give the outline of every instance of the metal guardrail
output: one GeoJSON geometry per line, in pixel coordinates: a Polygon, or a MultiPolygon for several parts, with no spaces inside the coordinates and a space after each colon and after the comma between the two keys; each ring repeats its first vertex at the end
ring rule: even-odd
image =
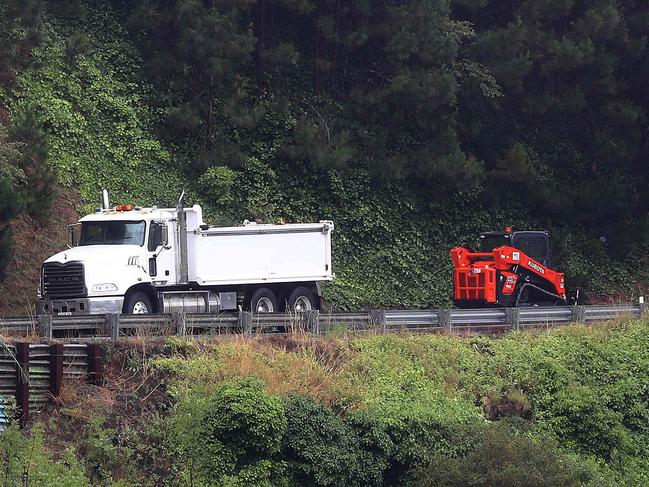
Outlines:
{"type": "MultiPolygon", "coordinates": [[[[378,310],[355,313],[320,313],[316,311],[308,311],[302,314],[255,314],[247,312],[212,314],[134,315],[92,315],[62,316],[40,315],[35,318],[10,318],[0,319],[0,334],[13,335],[37,335],[44,338],[70,338],[101,337],[114,340],[125,337],[178,335],[182,336],[215,335],[231,333],[280,333],[297,330],[319,335],[335,330],[347,330],[355,332],[377,332],[403,330],[416,332],[442,330],[469,330],[478,333],[512,329],[516,330],[532,327],[544,327],[573,322],[581,323],[611,320],[624,316],[640,316],[648,310],[643,303],[635,305],[608,305],[465,309],[395,310],[378,310]]],[[[0,394],[2,389],[2,366],[0,362],[0,394]]]]}
{"type": "Polygon", "coordinates": [[[38,323],[36,317],[13,317],[11,318],[0,318],[0,334],[12,335],[21,334],[32,334],[38,332],[38,323]]]}

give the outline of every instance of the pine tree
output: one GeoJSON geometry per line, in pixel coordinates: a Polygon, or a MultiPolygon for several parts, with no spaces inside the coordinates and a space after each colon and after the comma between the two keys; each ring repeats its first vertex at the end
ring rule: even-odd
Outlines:
{"type": "Polygon", "coordinates": [[[383,172],[390,176],[414,176],[429,182],[439,182],[439,186],[472,185],[480,181],[481,167],[479,161],[465,155],[460,147],[456,129],[455,106],[457,91],[457,62],[459,37],[457,30],[464,27],[450,21],[447,1],[441,0],[412,0],[405,2],[388,2],[378,5],[374,4],[366,11],[367,17],[358,23],[367,35],[366,41],[353,50],[348,68],[355,75],[348,92],[355,118],[368,126],[370,135],[365,146],[370,162],[378,172],[383,172]]]}
{"type": "Polygon", "coordinates": [[[188,172],[201,173],[208,167],[215,165],[237,165],[242,159],[241,149],[231,135],[232,129],[250,122],[250,111],[246,99],[250,84],[254,38],[249,26],[252,14],[252,0],[233,0],[225,2],[210,0],[171,0],[161,1],[143,0],[131,16],[131,23],[146,31],[147,37],[145,52],[147,61],[145,71],[163,91],[156,101],[166,110],[165,133],[172,140],[186,139],[185,150],[192,155],[192,167],[188,167],[188,172]]]}
{"type": "MultiPolygon", "coordinates": [[[[10,137],[7,127],[10,118],[4,104],[4,100],[0,99],[0,278],[12,254],[13,237],[9,223],[24,211],[30,201],[32,210],[37,208],[42,212],[48,208],[48,199],[51,199],[51,175],[45,168],[46,152],[44,148],[42,134],[33,126],[22,125],[20,133],[12,133],[16,128],[15,121],[12,121],[10,137]],[[37,200],[43,196],[42,202],[37,200]]],[[[40,41],[40,33],[44,3],[36,0],[0,0],[0,93],[8,93],[13,88],[17,72],[21,69],[25,69],[31,64],[31,51],[40,41]]]]}
{"type": "Polygon", "coordinates": [[[562,219],[568,215],[572,224],[581,224],[606,237],[620,251],[625,252],[622,240],[639,230],[635,223],[643,220],[648,208],[645,195],[646,182],[643,150],[647,143],[646,123],[647,109],[645,90],[641,88],[649,79],[644,63],[647,58],[646,32],[648,27],[646,3],[603,0],[596,2],[558,2],[546,0],[506,2],[457,2],[454,16],[474,21],[478,38],[468,54],[470,58],[487,67],[502,88],[504,97],[488,101],[475,96],[476,90],[463,92],[460,99],[463,139],[493,169],[518,143],[532,148],[536,154],[534,172],[544,177],[543,198],[535,199],[536,214],[562,219]]]}
{"type": "Polygon", "coordinates": [[[8,140],[6,127],[0,124],[0,280],[6,266],[11,258],[13,246],[13,237],[9,223],[24,210],[24,198],[20,190],[26,183],[25,173],[16,166],[22,155],[20,151],[20,144],[8,140]]]}

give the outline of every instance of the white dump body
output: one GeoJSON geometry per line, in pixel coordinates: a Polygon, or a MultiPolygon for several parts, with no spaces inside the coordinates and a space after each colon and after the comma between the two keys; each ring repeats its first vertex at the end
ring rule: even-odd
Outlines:
{"type": "Polygon", "coordinates": [[[334,227],[333,222],[329,221],[307,224],[248,224],[238,227],[218,227],[202,230],[191,225],[191,219],[188,219],[187,248],[189,281],[204,285],[247,284],[258,283],[323,281],[333,279],[331,256],[331,233],[334,227]]]}

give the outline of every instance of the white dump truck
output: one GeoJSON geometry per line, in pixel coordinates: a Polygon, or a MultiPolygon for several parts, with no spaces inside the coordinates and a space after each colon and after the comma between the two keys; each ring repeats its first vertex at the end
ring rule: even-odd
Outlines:
{"type": "Polygon", "coordinates": [[[127,205],[109,207],[107,191],[103,191],[102,207],[69,227],[69,248],[50,257],[43,263],[38,294],[40,313],[60,315],[120,313],[133,314],[158,313],[214,313],[241,308],[255,312],[301,311],[319,308],[319,282],[333,280],[331,256],[331,235],[334,228],[333,222],[324,220],[317,223],[293,224],[261,224],[246,222],[241,226],[225,227],[212,227],[203,223],[201,206],[184,207],[182,194],[175,209],[144,208],[127,205]]]}

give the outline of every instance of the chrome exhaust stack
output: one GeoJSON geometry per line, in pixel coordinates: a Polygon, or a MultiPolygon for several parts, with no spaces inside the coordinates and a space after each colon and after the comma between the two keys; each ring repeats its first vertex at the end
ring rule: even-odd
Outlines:
{"type": "Polygon", "coordinates": [[[188,265],[187,242],[187,223],[186,214],[184,210],[184,199],[185,191],[183,190],[178,200],[176,209],[177,217],[177,284],[188,284],[188,265]]]}
{"type": "Polygon", "coordinates": [[[109,202],[109,198],[108,191],[105,189],[103,189],[102,192],[102,208],[103,210],[107,210],[110,209],[109,202]]]}

